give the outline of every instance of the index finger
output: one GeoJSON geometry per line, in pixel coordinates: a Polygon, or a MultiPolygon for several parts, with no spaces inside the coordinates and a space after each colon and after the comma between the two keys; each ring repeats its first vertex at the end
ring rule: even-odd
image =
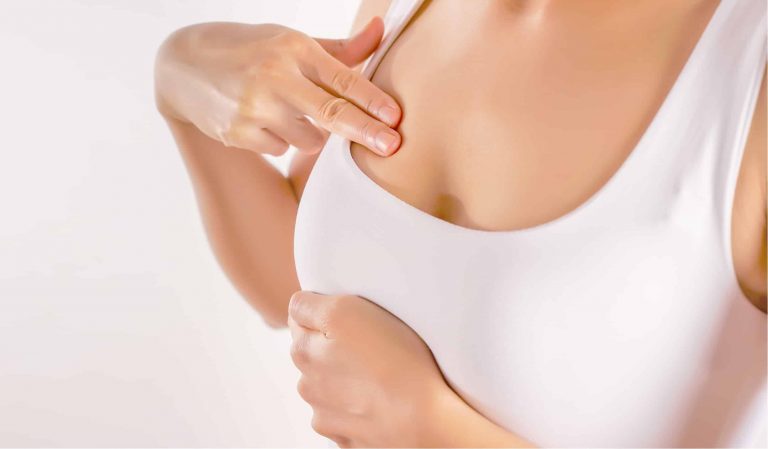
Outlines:
{"type": "Polygon", "coordinates": [[[396,100],[390,95],[385,92],[360,73],[352,69],[328,53],[318,44],[317,51],[309,51],[309,57],[304,59],[299,68],[305,76],[319,86],[333,94],[345,98],[370,115],[378,119],[391,127],[395,127],[399,121],[402,115],[400,107],[396,100]]]}
{"type": "Polygon", "coordinates": [[[347,99],[333,95],[304,77],[300,77],[300,81],[292,84],[290,91],[284,94],[292,106],[302,113],[313,119],[319,125],[329,131],[340,135],[352,141],[359,143],[383,156],[389,156],[398,147],[401,140],[399,133],[380,121],[370,116],[347,99]]]}

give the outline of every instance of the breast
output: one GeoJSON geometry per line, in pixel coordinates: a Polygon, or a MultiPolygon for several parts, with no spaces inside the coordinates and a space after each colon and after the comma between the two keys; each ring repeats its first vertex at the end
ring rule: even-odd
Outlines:
{"type": "MultiPolygon", "coordinates": [[[[355,294],[376,303],[407,323],[428,344],[449,384],[475,409],[507,429],[543,446],[711,446],[732,438],[740,419],[765,381],[765,320],[724,277],[709,229],[692,232],[680,223],[684,211],[675,210],[674,201],[658,213],[639,216],[617,215],[598,221],[585,216],[519,233],[498,233],[467,230],[429,216],[368,183],[349,167],[343,140],[332,135],[310,175],[298,211],[294,246],[297,272],[302,289],[328,294],[355,294]]],[[[684,216],[695,219],[695,212],[687,207],[684,216]]]]}
{"type": "MultiPolygon", "coordinates": [[[[302,289],[328,294],[356,294],[380,305],[410,326],[429,345],[449,385],[476,410],[500,425],[543,447],[635,447],[726,446],[736,442],[744,417],[754,408],[765,419],[766,319],[739,291],[725,250],[712,163],[670,164],[669,148],[692,161],[722,151],[723,140],[700,130],[674,134],[665,126],[648,137],[643,150],[596,197],[592,196],[624,160],[638,133],[609,125],[599,134],[588,124],[612,122],[637,123],[639,132],[657,105],[648,91],[649,69],[637,70],[645,79],[617,74],[615,79],[646,88],[631,90],[595,77],[594,60],[580,67],[560,58],[562,66],[513,64],[536,56],[510,50],[506,65],[465,51],[458,41],[430,39],[439,24],[451,23],[437,13],[464,2],[436,2],[393,46],[372,79],[403,105],[402,146],[394,156],[381,158],[332,134],[310,174],[298,209],[294,245],[297,272],[302,289]],[[589,101],[578,92],[602,93],[608,97],[589,101]],[[616,104],[634,105],[633,111],[618,112],[616,104]]],[[[680,109],[666,113],[689,117],[693,112],[680,109]]],[[[678,104],[693,107],[698,104],[690,98],[678,104]]]]}

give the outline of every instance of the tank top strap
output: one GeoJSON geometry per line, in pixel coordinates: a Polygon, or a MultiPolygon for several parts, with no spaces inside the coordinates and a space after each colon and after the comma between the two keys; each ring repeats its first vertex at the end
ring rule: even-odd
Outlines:
{"type": "Polygon", "coordinates": [[[416,12],[424,0],[392,0],[383,19],[384,23],[384,34],[381,42],[379,46],[367,59],[364,63],[362,71],[363,76],[370,78],[378,65],[389,48],[416,12]]]}
{"type": "Polygon", "coordinates": [[[768,58],[768,14],[764,0],[720,0],[728,3],[729,13],[728,22],[715,44],[707,70],[711,80],[701,87],[702,97],[713,95],[706,105],[704,126],[708,124],[712,145],[706,147],[704,166],[709,167],[706,174],[712,181],[711,185],[716,216],[719,220],[719,228],[725,257],[731,262],[731,227],[734,196],[747,139],[753,119],[760,89],[768,58]]]}
{"type": "MultiPolygon", "coordinates": [[[[656,129],[649,130],[649,139],[663,139],[663,145],[653,145],[648,157],[656,159],[660,157],[670,161],[670,147],[674,147],[675,152],[680,158],[711,157],[740,160],[740,155],[749,125],[765,67],[767,51],[766,10],[763,0],[720,0],[720,3],[658,113],[656,129]],[[709,155],[694,143],[713,142],[708,146],[713,152],[709,155]]],[[[670,165],[676,168],[678,163],[670,165]]]]}
{"type": "MultiPolygon", "coordinates": [[[[721,0],[718,8],[682,74],[662,115],[655,135],[649,137],[652,142],[644,155],[643,168],[633,175],[646,174],[644,182],[647,186],[650,174],[656,187],[661,185],[668,198],[656,197],[670,214],[696,216],[695,220],[701,225],[709,223],[722,253],[724,267],[732,269],[731,228],[733,201],[740,167],[768,55],[767,15],[764,0],[721,0]]],[[[654,195],[648,195],[647,200],[654,200],[654,195]]]]}

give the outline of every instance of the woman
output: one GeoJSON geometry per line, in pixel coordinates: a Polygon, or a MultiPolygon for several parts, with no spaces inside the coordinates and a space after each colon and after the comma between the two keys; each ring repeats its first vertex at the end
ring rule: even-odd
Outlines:
{"type": "Polygon", "coordinates": [[[765,12],[759,0],[703,0],[634,2],[518,0],[463,0],[364,2],[355,27],[386,11],[384,41],[378,18],[348,41],[314,39],[277,25],[203,24],[181,29],[165,42],[158,56],[157,99],[188,165],[214,251],[233,282],[273,327],[288,323],[293,337],[291,356],[302,373],[298,392],[313,406],[313,427],[342,446],[709,446],[738,444],[744,417],[766,415],[756,395],[765,384],[765,66],[765,12]],[[299,149],[286,180],[257,153],[281,154],[290,143],[299,149]],[[386,158],[375,154],[378,138],[394,131],[386,158]],[[362,72],[347,70],[369,57],[362,72]]]}

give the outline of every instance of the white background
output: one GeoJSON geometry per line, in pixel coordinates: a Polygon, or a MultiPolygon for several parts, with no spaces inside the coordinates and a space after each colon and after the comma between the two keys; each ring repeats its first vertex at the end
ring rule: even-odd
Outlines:
{"type": "MultiPolygon", "coordinates": [[[[327,447],[329,442],[310,428],[311,411],[294,390],[299,373],[290,360],[288,330],[271,330],[229,284],[209,249],[186,172],[169,131],[154,108],[152,69],[156,48],[170,31],[191,23],[207,21],[277,22],[319,37],[346,37],[360,0],[3,0],[0,4],[0,292],[0,446],[292,446],[327,447]]],[[[284,171],[292,151],[282,158],[268,158],[284,171]]]]}
{"type": "MultiPolygon", "coordinates": [[[[290,360],[288,330],[271,330],[229,284],[208,247],[186,171],[169,131],[153,106],[152,69],[156,48],[169,32],[187,24],[206,21],[277,22],[319,37],[347,37],[360,0],[50,0],[5,0],[0,3],[0,291],[0,446],[328,446],[328,441],[310,429],[311,409],[294,390],[299,373],[290,360]]],[[[274,161],[285,171],[286,157],[274,161]]]]}

